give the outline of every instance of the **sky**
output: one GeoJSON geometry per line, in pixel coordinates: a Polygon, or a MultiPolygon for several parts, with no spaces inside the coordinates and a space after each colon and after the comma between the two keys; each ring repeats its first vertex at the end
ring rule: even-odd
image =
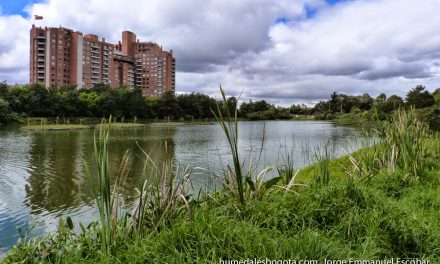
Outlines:
{"type": "Polygon", "coordinates": [[[220,83],[230,96],[241,96],[242,101],[263,99],[278,105],[288,105],[300,103],[312,104],[328,98],[333,91],[355,95],[366,93],[376,97],[379,93],[403,95],[419,84],[432,91],[440,86],[440,0],[434,0],[260,0],[123,0],[0,0],[0,81],[6,80],[10,84],[29,82],[29,32],[31,25],[56,27],[62,26],[83,32],[96,34],[111,42],[117,43],[123,30],[135,32],[140,40],[157,42],[167,50],[173,50],[177,61],[176,88],[177,93],[199,92],[218,97],[220,83]],[[42,15],[45,20],[33,21],[33,15],[42,15]]]}

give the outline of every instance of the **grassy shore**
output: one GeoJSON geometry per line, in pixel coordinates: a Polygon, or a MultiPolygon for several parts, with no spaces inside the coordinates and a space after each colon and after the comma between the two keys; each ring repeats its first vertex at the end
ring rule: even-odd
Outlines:
{"type": "Polygon", "coordinates": [[[51,125],[30,125],[22,126],[21,129],[28,130],[69,130],[82,129],[86,129],[90,128],[90,126],[77,124],[53,124],[51,125]]]}
{"type": "MultiPolygon", "coordinates": [[[[95,145],[98,171],[89,175],[100,213],[100,220],[81,227],[83,231],[77,235],[71,231],[74,225],[69,218],[61,222],[57,233],[41,239],[20,240],[4,259],[5,263],[217,263],[222,260],[270,259],[274,260],[285,259],[297,260],[350,259],[377,260],[403,258],[417,258],[435,263],[440,259],[440,158],[440,136],[430,132],[414,118],[412,113],[398,112],[390,123],[379,129],[379,140],[377,144],[337,159],[330,159],[328,146],[324,146],[313,155],[316,163],[297,172],[289,160],[277,166],[278,176],[269,180],[264,180],[265,170],[257,174],[243,170],[238,153],[233,168],[228,168],[223,191],[190,199],[186,188],[189,176],[188,170],[175,168],[171,160],[149,167],[151,160],[146,157],[146,173],[142,174],[138,202],[130,214],[118,215],[118,182],[123,182],[128,157],[122,158],[121,169],[115,175],[116,186],[110,189],[107,154],[108,132],[101,132],[99,139],[95,145]]],[[[218,116],[234,154],[238,139],[236,127],[224,117],[218,116]]]]}
{"type": "MultiPolygon", "coordinates": [[[[145,125],[146,124],[134,123],[111,123],[111,127],[114,128],[129,128],[140,127],[144,127],[145,125]]],[[[100,127],[107,126],[107,124],[99,124],[95,127],[99,128],[100,127]]]]}

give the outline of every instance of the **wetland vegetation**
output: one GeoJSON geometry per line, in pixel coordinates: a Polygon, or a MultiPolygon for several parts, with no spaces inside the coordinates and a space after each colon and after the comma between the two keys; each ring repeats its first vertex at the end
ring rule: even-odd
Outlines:
{"type": "Polygon", "coordinates": [[[414,109],[397,109],[375,129],[376,144],[367,144],[360,150],[335,159],[329,154],[331,146],[327,143],[312,153],[315,163],[299,170],[293,166],[292,157],[287,154],[277,165],[261,168],[246,166],[243,157],[238,150],[239,133],[236,108],[228,108],[228,101],[223,96],[223,105],[218,105],[214,113],[223,130],[232,154],[232,163],[226,167],[221,191],[192,193],[189,188],[191,184],[191,171],[186,167],[176,166],[172,159],[154,160],[149,152],[143,152],[144,168],[139,175],[141,179],[133,207],[123,211],[121,200],[130,162],[130,155],[123,155],[116,169],[110,169],[108,148],[112,146],[108,139],[111,131],[102,127],[96,135],[94,147],[96,167],[88,169],[87,173],[100,216],[90,223],[75,222],[69,217],[61,219],[56,232],[42,238],[20,239],[3,260],[4,263],[30,263],[34,262],[59,263],[121,262],[135,263],[156,262],[177,263],[213,262],[234,259],[369,259],[416,258],[434,261],[440,259],[440,197],[440,136],[420,120],[414,109]],[[80,226],[80,232],[74,232],[74,226],[80,226]],[[277,172],[266,179],[269,171],[277,172]]]}

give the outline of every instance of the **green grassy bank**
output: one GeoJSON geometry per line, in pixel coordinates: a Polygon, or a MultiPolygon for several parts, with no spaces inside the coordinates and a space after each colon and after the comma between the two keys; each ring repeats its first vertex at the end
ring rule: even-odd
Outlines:
{"type": "Polygon", "coordinates": [[[53,124],[51,125],[30,125],[22,126],[21,129],[26,130],[69,130],[82,129],[86,129],[90,128],[90,126],[77,124],[53,124]]]}
{"type": "MultiPolygon", "coordinates": [[[[125,128],[140,127],[144,127],[145,125],[146,124],[134,123],[111,123],[111,127],[114,128],[125,128]]],[[[107,124],[98,124],[96,127],[98,128],[103,126],[107,126],[107,124]]]]}
{"type": "Polygon", "coordinates": [[[379,143],[338,159],[331,159],[326,146],[315,153],[316,163],[297,172],[288,160],[276,167],[278,176],[270,180],[264,180],[265,170],[259,173],[244,170],[236,150],[237,138],[236,122],[227,123],[229,116],[219,116],[219,121],[224,129],[233,154],[234,166],[229,168],[225,179],[223,191],[189,199],[187,188],[190,177],[188,170],[174,167],[172,161],[165,161],[161,164],[154,164],[146,157],[145,173],[139,176],[144,180],[139,187],[138,203],[129,214],[119,214],[118,199],[118,185],[122,184],[127,168],[128,156],[122,158],[120,171],[112,173],[108,171],[108,131],[101,131],[95,146],[98,171],[88,173],[101,218],[96,222],[81,227],[83,231],[77,235],[71,231],[74,225],[69,218],[61,222],[57,233],[41,239],[20,240],[4,259],[4,263],[217,263],[221,260],[271,259],[276,260],[284,259],[299,260],[347,259],[378,260],[395,258],[416,258],[436,263],[440,261],[440,136],[432,133],[414,118],[413,113],[398,111],[391,121],[378,130],[379,143]],[[112,188],[110,178],[116,183],[112,188]]]}

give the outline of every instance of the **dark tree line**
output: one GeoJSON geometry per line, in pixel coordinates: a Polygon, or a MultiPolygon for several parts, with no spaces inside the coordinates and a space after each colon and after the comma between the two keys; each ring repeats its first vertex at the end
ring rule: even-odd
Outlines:
{"type": "Polygon", "coordinates": [[[215,109],[217,101],[209,96],[197,93],[178,95],[168,92],[159,98],[143,98],[141,89],[133,89],[126,87],[121,87],[114,89],[107,85],[100,84],[90,89],[77,89],[73,86],[46,89],[43,85],[25,85],[21,87],[17,86],[8,88],[7,83],[0,83],[0,122],[19,117],[54,117],[58,116],[67,117],[99,117],[110,116],[130,118],[136,117],[147,119],[153,119],[157,118],[164,119],[176,119],[183,118],[190,119],[194,118],[197,119],[214,118],[211,109],[215,109]]]}
{"type": "MultiPolygon", "coordinates": [[[[225,112],[222,102],[203,94],[197,93],[175,95],[171,93],[165,93],[162,97],[154,98],[144,98],[140,89],[133,89],[126,87],[121,87],[114,89],[107,85],[101,84],[97,85],[91,89],[77,89],[73,86],[47,89],[40,85],[29,85],[10,87],[4,82],[0,84],[0,124],[22,117],[101,117],[113,115],[118,118],[168,119],[172,120],[185,119],[210,119],[214,118],[212,110],[216,110],[218,103],[225,112]]],[[[269,103],[264,100],[244,102],[239,105],[235,96],[227,99],[230,113],[234,111],[235,107],[239,107],[238,112],[239,117],[252,120],[290,119],[294,116],[304,115],[313,116],[317,119],[334,119],[342,115],[352,114],[359,118],[366,119],[373,118],[386,119],[389,114],[400,107],[413,107],[417,109],[423,109],[422,116],[433,124],[438,123],[440,109],[440,88],[431,93],[422,86],[418,86],[408,92],[404,99],[396,95],[387,96],[383,93],[374,98],[367,94],[356,96],[333,92],[328,101],[321,101],[312,107],[305,105],[293,105],[289,107],[280,107],[269,103]]]]}
{"type": "Polygon", "coordinates": [[[388,97],[383,93],[374,98],[372,98],[369,94],[365,94],[358,96],[352,96],[344,94],[332,93],[329,100],[325,101],[321,101],[312,108],[293,106],[296,112],[301,113],[301,111],[308,113],[306,114],[325,115],[333,116],[339,114],[349,113],[369,110],[373,108],[378,112],[387,114],[401,107],[413,107],[417,109],[430,107],[440,102],[440,88],[432,93],[426,90],[424,86],[420,86],[420,85],[409,91],[404,99],[401,97],[396,95],[392,95],[388,97]]]}
{"type": "Polygon", "coordinates": [[[329,100],[320,102],[311,109],[306,107],[303,108],[299,107],[295,111],[300,112],[301,110],[309,114],[313,114],[318,119],[334,119],[341,116],[348,116],[352,118],[356,118],[362,120],[386,120],[394,110],[401,108],[415,108],[419,114],[420,118],[428,124],[432,129],[440,130],[440,88],[431,93],[426,90],[424,86],[419,85],[408,92],[404,98],[396,95],[392,95],[388,97],[383,93],[374,98],[367,94],[356,96],[352,96],[344,94],[339,94],[335,92],[331,95],[329,100]]]}

